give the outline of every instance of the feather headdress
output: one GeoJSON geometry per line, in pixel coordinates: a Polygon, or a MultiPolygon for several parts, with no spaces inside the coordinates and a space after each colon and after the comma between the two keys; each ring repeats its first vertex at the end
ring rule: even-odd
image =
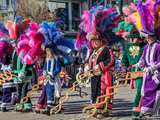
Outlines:
{"type": "Polygon", "coordinates": [[[17,40],[19,36],[19,35],[23,33],[27,27],[28,23],[29,25],[30,19],[24,19],[24,20],[20,18],[18,18],[14,21],[8,20],[5,24],[5,26],[9,33],[9,39],[12,40],[17,40]]]}
{"type": "Polygon", "coordinates": [[[79,26],[80,29],[77,35],[76,43],[76,47],[79,51],[83,51],[84,48],[86,52],[87,51],[84,56],[87,56],[83,59],[88,59],[90,53],[92,48],[92,44],[90,40],[94,38],[98,39],[96,38],[102,37],[104,41],[109,43],[109,44],[114,42],[118,40],[119,38],[117,37],[111,38],[111,35],[115,34],[112,32],[114,28],[118,25],[119,19],[120,21],[121,16],[116,9],[117,8],[112,8],[110,7],[106,8],[103,6],[94,6],[89,10],[85,10],[81,18],[81,22],[79,26]]]}
{"type": "Polygon", "coordinates": [[[37,23],[31,23],[28,29],[22,34],[20,36],[18,40],[17,49],[17,53],[21,58],[22,63],[25,63],[29,65],[33,64],[41,55],[42,51],[41,46],[44,40],[44,37],[42,33],[38,32],[39,28],[38,29],[38,24],[35,24],[37,23]],[[33,25],[33,24],[34,24],[34,28],[33,25]]]}
{"type": "Polygon", "coordinates": [[[134,37],[138,38],[140,37],[139,32],[140,30],[141,32],[142,27],[139,14],[137,10],[137,6],[133,3],[129,3],[131,4],[128,6],[124,6],[123,9],[124,17],[124,21],[123,19],[120,23],[119,21],[118,27],[114,29],[114,32],[116,32],[116,34],[126,39],[127,41],[127,38],[136,38],[134,37]]]}
{"type": "Polygon", "coordinates": [[[146,2],[144,2],[141,0],[139,0],[138,3],[138,11],[140,15],[142,26],[142,31],[148,34],[152,35],[154,34],[159,35],[160,33],[160,13],[159,15],[160,9],[160,0],[152,1],[154,0],[146,0],[146,2]]]}
{"type": "MultiPolygon", "coordinates": [[[[84,14],[82,16],[82,20],[79,27],[80,27],[80,29],[86,33],[92,33],[90,34],[100,33],[101,37],[102,36],[106,38],[103,40],[111,41],[109,35],[103,34],[109,31],[111,32],[118,24],[119,21],[121,16],[116,9],[117,8],[106,8],[102,6],[95,6],[93,7],[89,10],[88,11],[84,11],[84,14]]],[[[84,39],[80,39],[83,41],[85,41],[84,38],[85,37],[80,37],[80,36],[76,38],[78,38],[77,41],[80,47],[80,43],[84,44],[83,43],[85,42],[81,42],[79,38],[83,38],[84,39]]]]}
{"type": "Polygon", "coordinates": [[[84,11],[84,14],[82,16],[82,20],[80,24],[80,29],[81,29],[85,32],[93,33],[97,31],[101,31],[103,33],[105,31],[112,31],[113,28],[117,26],[118,22],[119,21],[121,16],[120,16],[115,8],[104,8],[103,6],[99,6],[95,7],[95,6],[88,11],[84,11]]]}
{"type": "Polygon", "coordinates": [[[40,30],[39,30],[44,36],[44,40],[43,45],[45,46],[50,45],[54,47],[52,47],[53,51],[62,56],[67,60],[69,61],[68,55],[71,51],[75,49],[74,44],[74,42],[72,40],[68,39],[67,40],[64,36],[64,34],[61,30],[57,25],[57,24],[53,22],[49,22],[45,21],[40,25],[40,30]]]}
{"type": "Polygon", "coordinates": [[[1,37],[0,44],[0,63],[4,64],[8,64],[10,62],[6,62],[9,61],[13,51],[13,48],[9,41],[7,37],[6,37],[2,39],[1,37]]]}
{"type": "Polygon", "coordinates": [[[152,0],[147,0],[144,4],[142,0],[139,0],[138,3],[137,8],[138,6],[138,11],[140,15],[142,26],[142,30],[145,32],[150,33],[154,33],[154,21],[155,23],[154,19],[155,21],[154,15],[154,11],[155,13],[154,8],[155,2],[152,0]]]}

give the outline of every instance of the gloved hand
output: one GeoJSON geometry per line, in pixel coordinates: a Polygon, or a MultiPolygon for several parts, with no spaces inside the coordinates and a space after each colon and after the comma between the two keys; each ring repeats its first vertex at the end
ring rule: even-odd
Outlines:
{"type": "Polygon", "coordinates": [[[49,74],[46,76],[47,81],[48,80],[53,80],[53,76],[49,74]]]}
{"type": "Polygon", "coordinates": [[[22,83],[23,80],[25,76],[25,72],[24,71],[20,71],[20,73],[18,75],[18,79],[15,81],[18,83],[22,83]]]}
{"type": "Polygon", "coordinates": [[[11,70],[11,66],[9,65],[2,65],[1,70],[3,70],[5,72],[6,71],[10,71],[11,70]]]}
{"type": "Polygon", "coordinates": [[[45,71],[43,71],[43,76],[47,76],[47,72],[45,71]]]}
{"type": "Polygon", "coordinates": [[[138,68],[139,66],[139,64],[135,64],[130,67],[133,67],[138,68]]]}
{"type": "Polygon", "coordinates": [[[50,72],[48,72],[48,75],[52,78],[53,78],[53,74],[50,72]]]}
{"type": "Polygon", "coordinates": [[[92,73],[97,76],[98,75],[101,73],[101,70],[99,65],[97,65],[93,67],[94,72],[92,73]]]}
{"type": "Polygon", "coordinates": [[[90,68],[88,64],[86,64],[84,68],[84,72],[86,72],[90,70],[90,68]]]}
{"type": "Polygon", "coordinates": [[[20,78],[20,79],[24,77],[25,77],[25,72],[24,71],[20,71],[19,75],[18,73],[18,78],[20,78]]]}
{"type": "Polygon", "coordinates": [[[145,68],[144,69],[144,73],[145,71],[148,75],[149,73],[152,74],[154,73],[154,71],[153,67],[147,67],[145,68]]]}
{"type": "Polygon", "coordinates": [[[11,71],[12,70],[11,65],[8,65],[8,71],[11,71]]]}

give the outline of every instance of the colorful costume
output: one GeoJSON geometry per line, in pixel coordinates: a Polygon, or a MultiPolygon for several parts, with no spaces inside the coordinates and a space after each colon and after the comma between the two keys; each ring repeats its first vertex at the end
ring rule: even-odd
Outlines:
{"type": "MultiPolygon", "coordinates": [[[[140,23],[140,19],[139,14],[138,14],[136,5],[133,3],[132,2],[129,6],[125,7],[123,7],[123,12],[125,16],[123,20],[119,23],[119,25],[115,30],[114,28],[114,32],[116,32],[116,34],[123,37],[128,43],[124,50],[122,61],[123,65],[128,68],[128,70],[132,72],[141,71],[141,69],[137,69],[133,68],[130,67],[138,62],[142,54],[143,48],[143,44],[138,31],[142,29],[142,27],[140,23]]],[[[138,116],[140,112],[140,106],[141,94],[142,78],[138,78],[134,81],[135,80],[131,80],[131,85],[133,89],[133,83],[135,83],[136,91],[137,89],[136,96],[134,102],[134,106],[132,115],[134,116],[132,117],[138,117],[138,116]]]]}
{"type": "MultiPolygon", "coordinates": [[[[130,67],[135,64],[138,63],[139,60],[142,54],[143,50],[143,43],[129,43],[127,46],[123,55],[122,61],[123,65],[127,67],[127,68],[130,67]]],[[[135,80],[134,81],[136,89],[136,95],[134,101],[134,108],[136,108],[140,107],[141,93],[142,82],[143,84],[142,78],[138,78],[135,80]]],[[[136,116],[137,116],[140,111],[139,111],[135,109],[135,111],[133,108],[133,115],[136,116]]],[[[131,68],[131,72],[141,71],[141,69],[139,69],[131,68]]],[[[132,81],[131,83],[133,83],[132,81]]],[[[139,109],[140,110],[140,108],[139,109]]]]}
{"type": "Polygon", "coordinates": [[[56,101],[57,103],[56,98],[57,100],[60,98],[61,94],[61,84],[58,75],[61,69],[61,62],[58,56],[62,56],[66,58],[68,61],[68,55],[74,48],[74,44],[70,41],[64,38],[63,34],[54,22],[48,22],[44,21],[40,26],[41,26],[40,31],[44,36],[45,39],[44,40],[43,45],[46,50],[48,48],[52,50],[53,54],[55,54],[55,57],[52,56],[51,58],[47,57],[44,65],[44,70],[43,74],[46,78],[46,80],[43,87],[42,93],[38,101],[37,107],[36,108],[36,112],[39,112],[41,108],[42,109],[46,109],[44,111],[45,114],[50,114],[50,110],[53,106],[56,101]]]}
{"type": "Polygon", "coordinates": [[[141,66],[145,67],[145,71],[143,79],[142,92],[142,96],[143,96],[141,112],[144,113],[150,113],[152,114],[158,111],[158,104],[157,104],[160,99],[160,66],[160,43],[158,42],[156,42],[151,45],[146,45],[143,52],[142,56],[138,64],[139,68],[141,66]]]}
{"type": "Polygon", "coordinates": [[[147,39],[148,44],[144,47],[144,50],[142,56],[140,60],[136,66],[140,67],[144,67],[143,83],[142,87],[142,91],[143,100],[142,98],[141,116],[142,118],[146,116],[155,114],[155,112],[159,112],[159,108],[158,102],[160,99],[160,72],[159,74],[160,66],[160,43],[156,41],[158,39],[155,37],[159,37],[160,31],[160,26],[159,22],[160,14],[159,15],[160,7],[160,0],[152,1],[154,0],[148,0],[144,2],[141,0],[139,0],[138,3],[138,11],[140,15],[142,26],[141,34],[148,38],[147,39]]]}
{"type": "MultiPolygon", "coordinates": [[[[96,103],[97,97],[103,95],[110,93],[109,89],[108,88],[112,86],[112,77],[110,69],[112,66],[114,62],[114,59],[112,53],[110,53],[109,49],[107,47],[103,46],[98,49],[99,50],[94,50],[89,59],[89,64],[91,69],[94,69],[92,68],[98,65],[100,68],[102,72],[102,74],[97,76],[92,77],[91,80],[91,97],[92,103],[96,103]]],[[[110,109],[111,111],[112,107],[112,98],[110,98],[109,103],[105,104],[101,106],[98,106],[98,108],[101,108],[106,110],[110,109]]]]}
{"type": "MultiPolygon", "coordinates": [[[[79,49],[82,48],[82,49],[86,46],[88,46],[90,54],[89,61],[89,70],[91,70],[100,69],[101,73],[101,74],[98,75],[94,74],[94,75],[91,79],[91,101],[92,103],[96,103],[97,98],[102,95],[108,95],[108,99],[108,101],[104,104],[98,105],[95,107],[99,110],[96,112],[101,113],[98,115],[108,115],[108,110],[113,108],[112,107],[112,95],[109,95],[109,94],[113,92],[111,89],[108,88],[112,87],[112,75],[111,73],[112,69],[111,69],[114,65],[114,56],[111,49],[109,50],[108,46],[110,47],[116,42],[121,40],[120,37],[116,36],[112,31],[117,26],[120,19],[120,16],[115,8],[106,8],[102,6],[95,6],[89,10],[84,11],[84,13],[82,16],[82,21],[80,25],[80,29],[84,32],[81,32],[80,37],[78,34],[77,44],[76,44],[79,49]],[[96,45],[97,44],[100,46],[96,47],[96,45]]],[[[100,99],[99,103],[103,102],[104,100],[105,99],[100,99]]],[[[87,70],[83,70],[86,71],[87,73],[87,70]]]]}
{"type": "MultiPolygon", "coordinates": [[[[12,68],[11,64],[13,49],[15,48],[13,48],[11,43],[10,43],[11,41],[9,39],[8,31],[5,27],[3,23],[1,24],[0,22],[0,62],[2,66],[1,67],[1,71],[10,71],[12,68]]],[[[9,80],[11,81],[5,81],[3,84],[1,81],[2,89],[2,97],[1,110],[4,112],[9,110],[15,103],[17,99],[17,94],[18,96],[17,92],[16,85],[13,81],[14,80],[9,80]]]]}
{"type": "Polygon", "coordinates": [[[43,35],[42,34],[38,32],[39,26],[37,23],[32,22],[29,24],[29,28],[25,30],[25,33],[21,34],[18,41],[17,48],[16,47],[18,57],[17,62],[17,69],[13,72],[19,75],[17,80],[18,84],[18,89],[19,97],[18,95],[19,101],[16,107],[16,109],[19,111],[28,111],[32,110],[32,107],[31,102],[29,97],[28,100],[24,102],[21,102],[23,99],[27,94],[27,93],[31,88],[31,81],[33,78],[34,80],[36,75],[35,71],[34,66],[33,66],[36,60],[40,57],[42,52],[41,45],[44,39],[43,35]],[[19,104],[20,102],[20,106],[19,104]]]}
{"type": "Polygon", "coordinates": [[[55,102],[55,97],[59,98],[60,96],[60,90],[61,92],[59,85],[60,85],[58,75],[59,71],[60,73],[61,68],[58,58],[48,59],[47,57],[46,60],[44,67],[44,74],[46,77],[46,81],[45,79],[44,84],[41,95],[38,101],[38,105],[37,105],[39,109],[43,109],[47,106],[48,108],[52,108],[55,102]]]}
{"type": "MultiPolygon", "coordinates": [[[[24,111],[28,110],[27,111],[32,109],[32,106],[30,98],[28,98],[28,100],[26,102],[22,103],[22,107],[20,103],[23,98],[26,97],[27,93],[31,88],[29,88],[31,85],[31,79],[35,79],[33,77],[35,73],[33,66],[34,65],[30,65],[22,64],[21,62],[21,58],[19,55],[17,58],[17,62],[16,69],[15,69],[11,72],[15,74],[19,76],[18,77],[13,79],[15,81],[13,82],[17,84],[17,88],[18,94],[17,101],[16,110],[20,111],[24,111]]],[[[16,65],[12,66],[15,67],[15,66],[16,65]]]]}

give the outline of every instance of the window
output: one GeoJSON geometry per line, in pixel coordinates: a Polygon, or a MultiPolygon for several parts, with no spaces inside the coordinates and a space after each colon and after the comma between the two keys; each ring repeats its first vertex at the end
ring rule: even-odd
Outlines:
{"type": "Polygon", "coordinates": [[[48,4],[49,10],[55,14],[56,18],[57,22],[58,20],[59,26],[63,29],[61,30],[68,31],[77,31],[78,29],[78,28],[80,21],[81,6],[81,2],[77,1],[65,0],[65,2],[64,2],[61,0],[63,2],[58,1],[60,0],[55,1],[57,0],[53,1],[49,1],[48,4]]]}
{"type": "Polygon", "coordinates": [[[68,3],[66,2],[48,2],[48,6],[51,12],[53,12],[53,13],[56,17],[56,22],[57,20],[58,24],[62,30],[68,31],[69,29],[69,25],[68,27],[69,22],[68,9],[68,3]]]}
{"type": "Polygon", "coordinates": [[[79,3],[72,3],[72,31],[77,31],[78,29],[78,27],[80,23],[80,7],[79,3]]]}
{"type": "Polygon", "coordinates": [[[9,0],[6,0],[6,5],[8,8],[9,4],[9,0]]]}
{"type": "Polygon", "coordinates": [[[105,3],[105,1],[99,0],[92,0],[92,5],[98,5],[96,4],[104,5],[105,3]]]}
{"type": "Polygon", "coordinates": [[[3,10],[7,10],[7,9],[9,5],[9,0],[0,0],[0,9],[3,10]]]}

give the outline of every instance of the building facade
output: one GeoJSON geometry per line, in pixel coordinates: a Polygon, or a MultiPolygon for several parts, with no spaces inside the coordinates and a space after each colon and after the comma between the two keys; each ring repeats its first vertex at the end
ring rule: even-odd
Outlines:
{"type": "Polygon", "coordinates": [[[64,30],[67,31],[73,31],[71,32],[77,31],[79,22],[80,22],[80,17],[82,13],[82,12],[84,9],[88,9],[88,4],[87,0],[49,0],[48,2],[48,6],[50,11],[55,13],[57,17],[58,20],[63,22],[64,26],[64,30]]]}
{"type": "MultiPolygon", "coordinates": [[[[95,5],[99,5],[100,4],[105,6],[108,4],[117,4],[122,6],[124,4],[129,3],[134,0],[39,0],[42,1],[47,1],[48,6],[49,10],[55,14],[56,14],[56,17],[61,24],[63,24],[63,27],[64,31],[71,33],[73,33],[77,31],[78,30],[78,26],[80,22],[80,17],[82,14],[83,10],[91,8],[91,6],[95,5]]],[[[16,12],[16,5],[15,1],[17,0],[0,0],[0,16],[4,19],[13,19],[16,12]]]]}
{"type": "Polygon", "coordinates": [[[16,0],[0,0],[0,20],[4,20],[9,19],[13,20],[14,18],[15,13],[16,11],[16,7],[15,9],[16,5],[15,4],[16,0]]]}
{"type": "Polygon", "coordinates": [[[64,25],[64,30],[67,31],[74,33],[75,32],[78,30],[78,26],[80,22],[80,17],[82,14],[83,10],[91,8],[91,6],[96,5],[102,5],[106,6],[108,4],[114,5],[116,4],[119,8],[121,11],[123,4],[131,3],[130,2],[134,0],[48,0],[48,5],[51,12],[56,12],[56,15],[60,22],[61,21],[62,21],[64,25]]]}

